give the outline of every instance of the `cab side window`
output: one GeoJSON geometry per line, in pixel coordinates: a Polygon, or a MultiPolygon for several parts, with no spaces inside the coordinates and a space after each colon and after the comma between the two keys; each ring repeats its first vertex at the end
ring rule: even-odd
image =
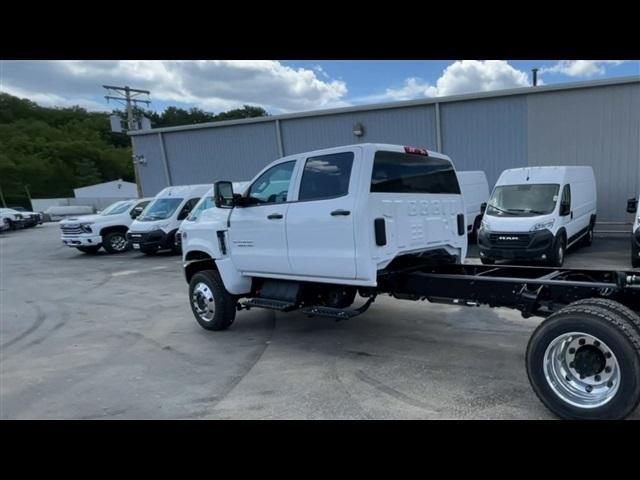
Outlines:
{"type": "Polygon", "coordinates": [[[150,200],[146,200],[141,202],[134,206],[130,213],[131,218],[136,218],[141,214],[144,209],[150,202],[150,200]]]}
{"type": "Polygon", "coordinates": [[[199,198],[192,198],[187,201],[180,212],[177,218],[177,220],[184,220],[199,201],[201,199],[199,198]]]}
{"type": "Polygon", "coordinates": [[[266,204],[283,203],[287,201],[287,196],[292,173],[295,166],[295,161],[291,161],[276,165],[265,172],[252,184],[248,191],[246,202],[246,206],[252,206],[266,204]]]}
{"type": "Polygon", "coordinates": [[[348,194],[348,190],[354,156],[353,152],[342,152],[340,153],[332,154],[309,158],[306,161],[301,182],[299,197],[299,201],[312,200],[318,200],[328,198],[334,198],[348,194]]]}

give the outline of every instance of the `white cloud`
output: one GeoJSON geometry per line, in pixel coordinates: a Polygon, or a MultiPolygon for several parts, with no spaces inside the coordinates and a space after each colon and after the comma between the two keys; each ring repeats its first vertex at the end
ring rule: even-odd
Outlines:
{"type": "Polygon", "coordinates": [[[548,67],[540,68],[540,74],[547,73],[558,73],[573,77],[591,77],[597,75],[602,75],[605,73],[608,66],[616,66],[624,63],[624,61],[616,60],[566,60],[557,62],[554,66],[548,67]]]}
{"type": "Polygon", "coordinates": [[[497,60],[480,61],[476,60],[464,60],[454,62],[445,69],[434,85],[418,77],[411,77],[406,79],[400,88],[387,88],[385,93],[363,97],[357,100],[362,102],[391,101],[397,101],[428,97],[444,96],[513,88],[526,87],[530,85],[528,74],[513,67],[507,61],[497,60]]]}
{"type": "Polygon", "coordinates": [[[348,104],[343,100],[347,93],[346,82],[328,79],[323,72],[302,68],[293,68],[276,61],[4,61],[0,86],[4,91],[17,93],[31,99],[38,99],[48,105],[94,105],[98,97],[104,94],[102,84],[127,85],[136,88],[151,90],[151,100],[190,104],[207,110],[218,111],[239,107],[245,104],[259,105],[274,113],[343,106],[348,104]]]}

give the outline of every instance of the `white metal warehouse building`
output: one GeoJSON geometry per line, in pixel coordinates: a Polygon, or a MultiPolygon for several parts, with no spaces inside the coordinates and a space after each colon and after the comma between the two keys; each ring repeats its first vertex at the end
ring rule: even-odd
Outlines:
{"type": "Polygon", "coordinates": [[[640,76],[622,78],[544,86],[372,105],[146,130],[131,132],[134,154],[138,157],[141,185],[145,196],[153,195],[166,186],[213,182],[217,180],[248,181],[265,165],[278,157],[317,149],[364,142],[377,142],[416,146],[443,152],[451,157],[458,170],[484,170],[491,188],[503,170],[516,167],[546,165],[591,165],[595,170],[598,192],[598,225],[629,222],[631,216],[625,212],[626,201],[640,192],[640,76]],[[363,135],[355,135],[360,128],[363,135]]]}

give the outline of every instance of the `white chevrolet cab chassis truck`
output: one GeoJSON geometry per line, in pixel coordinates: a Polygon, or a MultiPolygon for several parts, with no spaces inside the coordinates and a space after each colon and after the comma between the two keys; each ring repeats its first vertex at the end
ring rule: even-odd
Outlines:
{"type": "Polygon", "coordinates": [[[365,312],[380,293],[404,300],[441,302],[464,306],[485,305],[518,309],[525,317],[536,316],[544,318],[529,340],[526,355],[526,369],[530,383],[541,401],[560,418],[585,419],[620,419],[632,413],[640,401],[640,276],[634,271],[593,270],[464,264],[467,248],[465,208],[456,172],[448,157],[425,149],[381,144],[360,144],[287,156],[266,166],[242,192],[234,192],[231,182],[214,183],[212,208],[198,208],[198,215],[182,227],[183,260],[192,311],[199,324],[207,330],[224,330],[232,324],[239,310],[261,307],[285,312],[299,311],[309,316],[348,319],[365,312]]]}

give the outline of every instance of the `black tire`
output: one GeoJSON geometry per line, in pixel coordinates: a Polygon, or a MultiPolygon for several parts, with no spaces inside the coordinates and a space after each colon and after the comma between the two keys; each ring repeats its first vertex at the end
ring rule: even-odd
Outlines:
{"type": "Polygon", "coordinates": [[[478,240],[478,232],[482,220],[482,216],[480,215],[478,216],[477,216],[472,227],[472,231],[468,234],[468,239],[469,243],[472,243],[477,244],[478,240]]]}
{"type": "Polygon", "coordinates": [[[110,232],[103,236],[103,240],[102,243],[105,250],[110,254],[123,253],[129,249],[129,243],[126,237],[126,233],[119,231],[113,231],[115,232],[110,232]],[[124,239],[124,247],[119,247],[124,239]]]}
{"type": "Polygon", "coordinates": [[[173,254],[181,254],[181,246],[177,236],[177,231],[173,231],[175,232],[172,232],[169,239],[168,238],[168,243],[173,254]]]}
{"type": "Polygon", "coordinates": [[[548,265],[555,267],[562,267],[564,263],[564,258],[566,254],[566,241],[564,235],[560,234],[556,239],[554,243],[548,259],[548,265]],[[560,253],[560,249],[562,249],[562,253],[560,253]]]}
{"type": "Polygon", "coordinates": [[[80,247],[76,247],[78,250],[84,253],[89,254],[94,254],[98,252],[101,247],[102,246],[82,246],[80,247]]]}
{"type": "Polygon", "coordinates": [[[594,230],[594,226],[595,225],[591,224],[587,233],[581,240],[581,245],[586,247],[591,246],[593,242],[594,230]]]}
{"type": "Polygon", "coordinates": [[[481,257],[481,263],[485,265],[494,265],[496,261],[494,259],[484,258],[481,257]]]}
{"type": "Polygon", "coordinates": [[[640,259],[634,257],[633,259],[632,257],[632,267],[635,268],[640,268],[640,259]]]}
{"type": "MultiPolygon", "coordinates": [[[[204,329],[218,331],[227,329],[233,322],[235,318],[237,298],[226,290],[218,272],[214,270],[205,270],[197,273],[192,277],[189,286],[189,300],[193,314],[200,326],[204,329]],[[212,294],[215,307],[212,319],[206,319],[197,311],[194,298],[198,296],[196,291],[200,284],[206,285],[212,294]]],[[[204,304],[200,308],[206,308],[204,304]]]]}
{"type": "MultiPolygon", "coordinates": [[[[631,264],[633,268],[640,268],[640,257],[638,254],[640,250],[640,249],[636,247],[634,243],[632,243],[631,256],[631,264]]],[[[634,238],[631,242],[635,242],[634,238]]]]}
{"type": "Polygon", "coordinates": [[[596,298],[590,298],[584,299],[571,303],[570,306],[589,305],[603,308],[621,316],[636,329],[637,332],[640,336],[640,316],[631,309],[620,303],[611,299],[594,297],[596,298]]]}
{"type": "Polygon", "coordinates": [[[529,340],[526,353],[526,366],[528,378],[535,393],[546,407],[560,418],[567,419],[604,419],[613,420],[625,418],[635,410],[640,400],[640,337],[634,327],[622,316],[611,310],[587,304],[579,305],[571,304],[550,316],[537,327],[529,340]],[[544,369],[545,355],[549,346],[557,337],[573,332],[578,332],[593,336],[606,344],[616,358],[620,374],[620,381],[614,394],[606,403],[588,408],[574,405],[566,401],[557,394],[548,381],[544,369]]]}

